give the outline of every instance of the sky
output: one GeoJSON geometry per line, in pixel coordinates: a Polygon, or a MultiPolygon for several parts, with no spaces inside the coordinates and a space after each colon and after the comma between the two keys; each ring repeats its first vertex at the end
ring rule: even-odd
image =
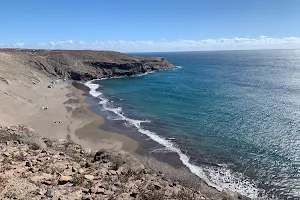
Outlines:
{"type": "Polygon", "coordinates": [[[261,49],[300,48],[300,0],[71,0],[7,0],[0,3],[0,48],[12,47],[25,48],[70,49],[96,49],[126,52],[190,51],[199,50],[261,49]]]}

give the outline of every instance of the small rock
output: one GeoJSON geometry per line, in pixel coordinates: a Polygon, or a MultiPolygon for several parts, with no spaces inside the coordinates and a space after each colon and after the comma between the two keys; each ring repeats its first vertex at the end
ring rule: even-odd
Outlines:
{"type": "Polygon", "coordinates": [[[55,154],[57,155],[54,155],[51,157],[56,159],[59,158],[59,155],[55,154]]]}
{"type": "Polygon", "coordinates": [[[83,151],[84,153],[90,155],[92,152],[93,151],[89,148],[85,148],[83,151]]]}
{"type": "Polygon", "coordinates": [[[31,181],[35,183],[37,183],[43,180],[51,180],[52,179],[52,175],[46,173],[42,173],[41,175],[34,176],[30,178],[31,181]]]}
{"type": "Polygon", "coordinates": [[[41,152],[41,153],[48,154],[46,150],[44,148],[41,152]]]}
{"type": "Polygon", "coordinates": [[[41,188],[38,188],[36,191],[37,194],[42,195],[44,194],[41,188]]]}
{"type": "Polygon", "coordinates": [[[168,186],[172,187],[176,186],[176,183],[172,182],[168,184],[170,185],[168,186]]]}
{"type": "Polygon", "coordinates": [[[84,171],[81,167],[78,171],[79,174],[83,174],[84,172],[84,171]]]}
{"type": "Polygon", "coordinates": [[[84,175],[85,178],[91,181],[92,180],[94,179],[94,176],[92,175],[84,175]]]}
{"type": "Polygon", "coordinates": [[[48,197],[53,197],[54,195],[54,188],[47,188],[46,195],[48,197]]]}
{"type": "Polygon", "coordinates": [[[116,175],[118,173],[114,170],[109,170],[109,174],[112,175],[116,175]]]}
{"type": "Polygon", "coordinates": [[[24,152],[23,151],[21,155],[24,157],[25,157],[29,154],[25,152],[24,152]]]}
{"type": "Polygon", "coordinates": [[[137,193],[132,193],[131,192],[130,197],[135,198],[137,197],[137,193]]]}
{"type": "Polygon", "coordinates": [[[109,156],[108,155],[106,151],[105,150],[101,150],[97,152],[96,153],[94,157],[94,161],[99,161],[104,163],[108,163],[105,161],[107,161],[109,156]]]}
{"type": "Polygon", "coordinates": [[[110,190],[115,192],[116,191],[119,189],[115,186],[112,186],[111,185],[110,190]]]}
{"type": "Polygon", "coordinates": [[[157,182],[153,184],[156,190],[160,190],[161,189],[161,185],[157,182]]]}
{"type": "Polygon", "coordinates": [[[100,173],[104,175],[108,173],[108,169],[106,168],[101,168],[100,171],[100,173]]]}
{"type": "Polygon", "coordinates": [[[85,163],[85,168],[87,168],[91,167],[91,164],[88,162],[85,163]]]}
{"type": "Polygon", "coordinates": [[[19,168],[14,171],[14,176],[19,176],[27,171],[26,170],[25,168],[19,168]]]}
{"type": "Polygon", "coordinates": [[[117,169],[119,170],[116,170],[116,174],[119,175],[121,175],[121,169],[117,169]]]}
{"type": "Polygon", "coordinates": [[[7,157],[11,156],[10,155],[9,153],[5,152],[2,154],[7,157]]]}
{"type": "Polygon", "coordinates": [[[31,167],[29,170],[30,171],[33,173],[37,172],[37,171],[40,169],[31,167]]]}
{"type": "Polygon", "coordinates": [[[21,155],[19,151],[14,151],[16,152],[11,153],[13,157],[21,157],[21,155]]]}
{"type": "Polygon", "coordinates": [[[88,194],[89,193],[89,189],[85,188],[83,188],[82,191],[83,193],[88,194]]]}
{"type": "Polygon", "coordinates": [[[106,194],[105,191],[105,189],[103,188],[98,188],[97,192],[95,193],[98,194],[106,194]]]}
{"type": "Polygon", "coordinates": [[[72,178],[71,176],[61,176],[58,182],[60,185],[65,184],[73,179],[72,178]]]}
{"type": "Polygon", "coordinates": [[[40,182],[45,185],[49,185],[49,186],[53,184],[51,181],[46,181],[48,180],[40,182]]]}
{"type": "Polygon", "coordinates": [[[30,167],[32,167],[32,165],[30,161],[27,161],[25,165],[25,166],[30,167]]]}

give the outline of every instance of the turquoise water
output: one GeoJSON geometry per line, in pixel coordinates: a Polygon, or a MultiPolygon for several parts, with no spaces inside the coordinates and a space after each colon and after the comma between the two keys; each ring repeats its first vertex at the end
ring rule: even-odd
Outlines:
{"type": "Polygon", "coordinates": [[[102,80],[97,82],[100,86],[97,90],[102,99],[101,103],[103,108],[115,113],[110,119],[115,120],[124,120],[125,125],[137,128],[141,134],[145,134],[165,146],[168,151],[174,151],[181,155],[181,160],[195,173],[220,190],[228,188],[242,193],[251,197],[256,197],[262,195],[275,196],[279,199],[300,199],[300,50],[264,50],[262,51],[234,51],[200,52],[157,53],[141,54],[152,56],[164,57],[181,68],[175,70],[149,74],[145,76],[117,79],[102,80]]]}

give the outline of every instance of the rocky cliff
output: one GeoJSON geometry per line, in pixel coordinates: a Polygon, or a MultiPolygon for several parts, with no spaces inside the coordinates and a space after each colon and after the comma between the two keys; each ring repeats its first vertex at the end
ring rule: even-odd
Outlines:
{"type": "Polygon", "coordinates": [[[18,62],[36,69],[48,75],[75,80],[88,80],[98,78],[106,78],[118,76],[130,76],[142,74],[149,72],[155,71],[175,69],[176,67],[174,66],[168,61],[163,58],[159,58],[135,56],[123,54],[118,52],[106,51],[78,50],[44,50],[22,49],[1,49],[0,52],[4,52],[12,55],[18,62]]]}

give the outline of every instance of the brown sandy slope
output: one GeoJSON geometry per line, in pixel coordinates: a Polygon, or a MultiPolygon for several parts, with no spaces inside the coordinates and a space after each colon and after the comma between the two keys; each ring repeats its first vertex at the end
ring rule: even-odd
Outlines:
{"type": "Polygon", "coordinates": [[[0,125],[6,126],[10,126],[18,124],[25,124],[33,128],[45,137],[53,139],[69,139],[84,146],[96,150],[100,148],[117,148],[132,152],[138,147],[136,142],[122,135],[100,130],[98,127],[104,123],[104,119],[100,116],[94,114],[89,111],[88,106],[84,101],[86,97],[82,95],[83,92],[72,86],[71,81],[64,81],[62,80],[54,85],[53,88],[48,88],[52,81],[57,79],[56,75],[50,76],[47,72],[37,69],[35,65],[28,64],[28,62],[34,60],[35,56],[30,57],[30,54],[19,52],[13,54],[11,50],[7,52],[0,52],[0,125]],[[47,110],[43,110],[42,107],[47,107],[47,110]]]}

